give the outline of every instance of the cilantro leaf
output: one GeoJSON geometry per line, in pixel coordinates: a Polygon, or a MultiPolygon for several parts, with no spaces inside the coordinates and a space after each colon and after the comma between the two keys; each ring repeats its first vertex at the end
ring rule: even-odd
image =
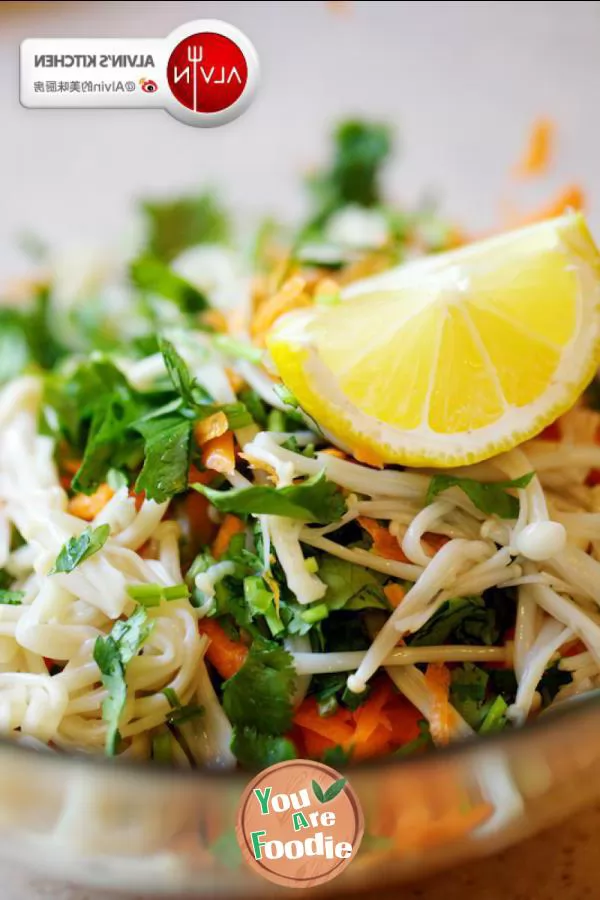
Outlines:
{"type": "Polygon", "coordinates": [[[126,398],[115,395],[106,398],[104,405],[99,405],[94,413],[81,465],[72,481],[73,490],[88,493],[93,492],[105,478],[110,468],[120,469],[124,464],[132,465],[144,455],[142,443],[128,440],[129,430],[141,412],[141,406],[132,395],[126,398]]]}
{"type": "Polygon", "coordinates": [[[224,243],[228,240],[230,228],[226,214],[213,195],[208,192],[195,196],[184,197],[162,201],[148,200],[142,203],[142,209],[145,214],[149,229],[148,253],[164,261],[170,261],[187,248],[203,243],[224,243]]]}
{"type": "Polygon", "coordinates": [[[106,753],[110,756],[115,756],[120,739],[118,725],[126,702],[127,690],[125,678],[125,671],[118,647],[109,635],[107,638],[98,638],[94,647],[94,659],[100,671],[102,683],[109,693],[102,705],[102,715],[107,724],[106,747],[106,753]]]}
{"type": "Polygon", "coordinates": [[[126,666],[138,653],[150,634],[154,623],[148,621],[144,607],[139,607],[128,620],[116,622],[110,634],[105,637],[98,637],[95,643],[93,657],[100,671],[102,682],[109,694],[103,703],[102,710],[103,717],[107,724],[106,749],[107,755],[115,755],[120,740],[119,723],[125,705],[127,694],[127,687],[125,678],[126,666]]]}
{"type": "Polygon", "coordinates": [[[139,290],[155,294],[173,302],[184,312],[195,313],[206,309],[209,305],[205,296],[192,284],[172,270],[166,263],[151,255],[146,255],[138,258],[131,263],[130,270],[130,276],[133,283],[139,290]]]}
{"type": "Polygon", "coordinates": [[[327,749],[323,755],[323,762],[335,769],[339,769],[338,770],[349,763],[352,755],[352,749],[348,750],[345,749],[339,745],[327,749]]]}
{"type": "Polygon", "coordinates": [[[572,673],[562,669],[555,663],[546,669],[538,685],[538,690],[542,697],[543,705],[546,706],[550,704],[562,686],[571,683],[572,679],[572,673]]]}
{"type": "Polygon", "coordinates": [[[332,610],[338,610],[344,608],[348,610],[358,610],[368,608],[376,608],[387,609],[388,607],[381,585],[381,580],[375,573],[357,565],[329,556],[323,556],[318,569],[319,578],[327,585],[327,590],[322,600],[332,610]]]}
{"type": "Polygon", "coordinates": [[[135,489],[138,493],[144,491],[148,498],[160,503],[165,501],[175,494],[183,492],[187,489],[191,447],[191,440],[193,425],[191,421],[175,417],[154,420],[135,426],[145,437],[145,455],[143,467],[136,481],[135,489]]]}
{"type": "Polygon", "coordinates": [[[254,728],[262,734],[282,734],[290,727],[293,711],[291,699],[295,689],[295,671],[292,658],[284,648],[277,644],[257,637],[251,646],[243,665],[236,674],[226,681],[223,687],[223,707],[232,724],[236,726],[254,728]]]}
{"type": "Polygon", "coordinates": [[[142,607],[138,607],[132,615],[126,620],[120,620],[116,622],[109,636],[117,645],[122,662],[125,666],[136,656],[153,629],[154,623],[148,620],[147,611],[142,607]]]}
{"type": "Polygon", "coordinates": [[[0,605],[21,605],[25,595],[25,591],[14,590],[0,589],[0,605]]]}
{"type": "Polygon", "coordinates": [[[232,751],[242,766],[249,769],[262,769],[283,761],[295,759],[297,755],[294,745],[289,739],[279,735],[266,734],[259,732],[255,727],[235,727],[231,747],[232,751]]]}
{"type": "Polygon", "coordinates": [[[346,503],[338,487],[327,479],[323,471],[301,483],[280,488],[258,485],[252,487],[218,491],[200,484],[192,484],[191,487],[203,494],[219,511],[245,515],[269,514],[312,522],[329,523],[341,518],[346,510],[346,503]]]}
{"type": "Polygon", "coordinates": [[[450,697],[452,704],[472,728],[477,730],[481,722],[481,709],[486,697],[488,678],[487,672],[478,666],[466,663],[453,669],[451,675],[450,697]]]}
{"type": "Polygon", "coordinates": [[[110,527],[107,523],[92,530],[89,526],[77,537],[70,538],[60,551],[57,557],[54,567],[50,570],[49,574],[70,573],[79,565],[96,553],[104,546],[110,534],[110,527]]]}
{"type": "Polygon", "coordinates": [[[175,390],[181,397],[188,406],[193,406],[195,402],[193,394],[195,383],[190,373],[188,366],[176,349],[173,344],[161,336],[159,339],[159,349],[163,357],[167,372],[175,390]]]}
{"type": "Polygon", "coordinates": [[[308,179],[308,185],[313,201],[313,214],[305,232],[318,231],[335,211],[347,205],[354,204],[367,207],[377,204],[380,199],[379,175],[383,164],[391,153],[391,138],[389,128],[385,125],[355,120],[350,120],[339,124],[334,135],[334,154],[330,166],[308,179]]]}
{"type": "MultiPolygon", "coordinates": [[[[490,616],[481,597],[458,597],[445,601],[423,627],[407,638],[407,642],[412,646],[432,646],[447,643],[462,643],[465,632],[463,626],[467,623],[474,626],[475,635],[482,639],[474,642],[488,644],[492,644],[490,629],[493,625],[493,615],[490,616]]],[[[471,639],[466,643],[474,643],[471,639]]]]}
{"type": "Polygon", "coordinates": [[[489,483],[481,482],[469,478],[447,475],[437,475],[432,478],[426,496],[426,504],[431,504],[437,495],[454,486],[459,487],[469,498],[477,508],[489,515],[495,514],[501,518],[516,518],[519,513],[519,500],[506,492],[509,488],[525,488],[530,482],[536,473],[532,472],[513,480],[489,483]]]}

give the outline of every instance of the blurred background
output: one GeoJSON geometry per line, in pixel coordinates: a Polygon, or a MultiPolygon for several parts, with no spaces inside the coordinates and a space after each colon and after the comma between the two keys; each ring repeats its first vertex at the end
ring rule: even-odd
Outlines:
{"type": "Polygon", "coordinates": [[[472,233],[481,233],[547,204],[565,187],[582,185],[596,234],[600,223],[600,128],[597,111],[600,94],[600,2],[289,2],[21,2],[0,4],[0,205],[0,282],[24,271],[28,265],[16,239],[26,231],[60,248],[126,239],[134,199],[212,185],[243,220],[270,211],[289,219],[302,210],[301,174],[323,160],[332,124],[352,114],[393,123],[399,151],[387,172],[388,185],[397,202],[413,204],[426,193],[439,199],[442,210],[472,233]],[[184,22],[203,17],[222,18],[240,27],[254,42],[262,64],[262,83],[255,102],[241,119],[217,129],[196,129],[179,123],[162,111],[88,110],[28,110],[18,101],[18,46],[24,37],[162,36],[184,22]],[[544,178],[515,180],[514,167],[522,157],[532,125],[541,115],[555,122],[551,168],[544,178]]]}

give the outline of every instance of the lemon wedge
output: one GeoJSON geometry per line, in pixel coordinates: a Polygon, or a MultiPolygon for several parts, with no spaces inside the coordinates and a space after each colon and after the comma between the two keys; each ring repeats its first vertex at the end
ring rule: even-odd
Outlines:
{"type": "Polygon", "coordinates": [[[420,259],[348,286],[337,306],[315,307],[287,314],[276,322],[266,341],[280,378],[332,440],[362,460],[418,466],[449,467],[476,462],[509,449],[536,434],[573,404],[598,367],[600,346],[600,257],[581,214],[570,214],[441,254],[420,259]]]}

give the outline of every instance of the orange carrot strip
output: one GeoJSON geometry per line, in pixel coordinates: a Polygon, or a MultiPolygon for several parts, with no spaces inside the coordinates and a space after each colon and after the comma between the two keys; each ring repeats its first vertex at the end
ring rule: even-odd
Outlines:
{"type": "Polygon", "coordinates": [[[384,594],[394,609],[403,601],[406,594],[406,589],[399,584],[392,583],[383,587],[384,594]]]}
{"type": "Polygon", "coordinates": [[[78,494],[69,500],[68,505],[68,511],[73,515],[88,521],[93,520],[114,495],[115,491],[106,483],[99,486],[95,493],[91,495],[78,494]]]}
{"type": "Polygon", "coordinates": [[[346,460],[350,458],[346,453],[339,449],[334,447],[328,447],[319,452],[321,452],[336,458],[346,460]]]}
{"type": "Polygon", "coordinates": [[[391,683],[387,680],[373,688],[367,699],[354,713],[354,718],[356,725],[354,739],[356,748],[367,743],[379,725],[383,725],[387,730],[387,740],[389,741],[391,726],[387,717],[382,711],[391,694],[391,683]]]}
{"type": "Polygon", "coordinates": [[[199,446],[202,446],[211,440],[222,436],[229,429],[227,417],[224,412],[219,411],[195,423],[194,428],[194,435],[199,446]]]}
{"type": "Polygon", "coordinates": [[[584,208],[585,204],[585,197],[581,188],[577,185],[572,185],[567,187],[554,198],[550,203],[531,214],[525,216],[512,223],[513,227],[526,225],[553,218],[561,215],[571,209],[580,210],[584,208]]]}
{"type": "Polygon", "coordinates": [[[226,432],[207,441],[202,448],[202,464],[208,469],[225,474],[231,474],[235,468],[235,452],[233,435],[231,431],[226,432]]]}
{"type": "Polygon", "coordinates": [[[391,739],[393,746],[401,746],[417,738],[420,734],[419,723],[423,718],[422,713],[402,695],[395,694],[385,707],[385,711],[391,726],[391,739]]]}
{"type": "Polygon", "coordinates": [[[189,523],[190,534],[201,546],[205,546],[213,540],[217,527],[215,523],[211,520],[209,515],[210,503],[207,498],[195,491],[189,491],[186,496],[184,502],[185,514],[189,523]]]}
{"type": "Polygon", "coordinates": [[[253,336],[262,338],[278,318],[291,310],[311,306],[312,301],[305,289],[307,281],[298,275],[294,275],[285,282],[279,291],[262,303],[255,314],[251,327],[253,336]]]}
{"type": "Polygon", "coordinates": [[[552,153],[555,134],[555,124],[550,118],[539,118],[533,124],[523,156],[514,170],[514,174],[518,177],[528,177],[541,175],[547,170],[552,153]]]}
{"type": "Polygon", "coordinates": [[[245,530],[244,522],[236,516],[231,514],[227,514],[219,528],[217,535],[212,545],[211,551],[214,558],[218,560],[228,549],[231,539],[237,534],[245,530]]]}
{"type": "Polygon", "coordinates": [[[450,737],[450,725],[452,714],[452,710],[449,700],[450,674],[449,670],[444,664],[430,663],[427,668],[425,675],[426,682],[432,694],[432,706],[430,724],[431,733],[434,740],[440,744],[448,744],[450,737]]]}
{"type": "Polygon", "coordinates": [[[225,367],[225,372],[230,385],[232,389],[236,395],[241,391],[244,386],[245,382],[243,378],[234,370],[228,367],[225,367]]]}
{"type": "Polygon", "coordinates": [[[209,636],[210,642],[205,656],[223,678],[228,679],[238,672],[245,660],[248,652],[247,647],[242,643],[233,641],[226,633],[222,627],[216,620],[205,617],[199,621],[199,633],[209,636]]]}
{"type": "Polygon", "coordinates": [[[349,711],[340,707],[334,715],[326,717],[320,717],[315,699],[310,697],[304,700],[296,712],[294,719],[294,723],[307,730],[315,733],[345,747],[351,745],[354,734],[354,729],[349,711]]]}
{"type": "Polygon", "coordinates": [[[451,539],[446,536],[430,532],[426,532],[423,536],[423,543],[428,551],[430,551],[430,555],[434,555],[451,539]]]}
{"type": "Polygon", "coordinates": [[[391,734],[389,729],[380,723],[365,742],[357,742],[353,745],[352,758],[357,761],[369,759],[389,753],[391,749],[391,734]]]}
{"type": "Polygon", "coordinates": [[[369,448],[365,447],[358,447],[356,448],[352,448],[352,454],[357,461],[378,469],[382,469],[384,466],[383,460],[373,451],[369,448]]]}
{"type": "Polygon", "coordinates": [[[404,562],[409,562],[394,536],[390,533],[388,529],[380,525],[376,520],[365,517],[359,517],[358,522],[369,534],[373,540],[373,545],[372,550],[375,554],[384,558],[404,562]]]}

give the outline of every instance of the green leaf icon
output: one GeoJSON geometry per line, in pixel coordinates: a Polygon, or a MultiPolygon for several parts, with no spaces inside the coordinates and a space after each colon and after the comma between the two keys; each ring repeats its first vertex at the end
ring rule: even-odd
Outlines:
{"type": "Polygon", "coordinates": [[[331,784],[324,794],[324,798],[322,802],[327,803],[331,801],[342,791],[344,787],[347,782],[347,778],[340,778],[340,779],[331,784]]]}
{"type": "Polygon", "coordinates": [[[321,803],[325,803],[325,795],[322,790],[319,784],[314,780],[312,782],[312,789],[315,796],[317,800],[321,803]]]}

